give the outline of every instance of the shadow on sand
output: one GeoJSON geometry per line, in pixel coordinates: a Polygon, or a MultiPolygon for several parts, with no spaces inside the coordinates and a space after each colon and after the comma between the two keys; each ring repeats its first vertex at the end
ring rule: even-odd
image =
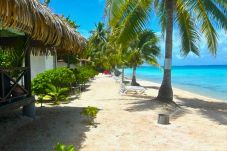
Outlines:
{"type": "Polygon", "coordinates": [[[188,113],[191,113],[191,111],[185,108],[184,105],[180,105],[173,102],[169,104],[167,103],[165,103],[155,100],[155,98],[150,96],[136,95],[131,95],[130,98],[130,100],[132,100],[135,102],[129,103],[130,107],[129,107],[124,110],[131,112],[136,112],[154,110],[152,111],[157,110],[157,114],[159,114],[161,113],[170,115],[171,120],[176,120],[176,119],[181,117],[188,113]]]}
{"type": "Polygon", "coordinates": [[[182,101],[178,104],[183,107],[187,107],[195,109],[199,109],[199,111],[204,117],[216,122],[218,122],[220,124],[227,125],[227,103],[221,102],[210,102],[203,100],[195,98],[183,98],[178,96],[174,96],[178,99],[182,101]]]}
{"type": "MultiPolygon", "coordinates": [[[[181,101],[176,104],[180,106],[178,107],[173,104],[168,105],[168,104],[158,102],[153,99],[145,100],[141,100],[141,99],[132,103],[130,103],[130,107],[126,109],[126,111],[133,112],[143,111],[159,109],[163,110],[164,113],[170,115],[171,119],[176,119],[183,116],[188,113],[192,113],[191,112],[188,108],[198,109],[198,111],[204,118],[208,118],[208,119],[219,123],[220,124],[227,125],[227,103],[221,102],[210,102],[203,100],[195,98],[184,98],[177,96],[175,96],[175,98],[181,101]]],[[[130,96],[134,98],[133,100],[135,100],[135,98],[143,98],[143,96],[130,96]]]]}
{"type": "Polygon", "coordinates": [[[85,132],[89,131],[89,126],[82,123],[84,117],[80,115],[82,108],[74,107],[50,107],[52,108],[46,107],[38,107],[37,110],[37,118],[33,121],[17,129],[16,133],[10,136],[8,136],[4,143],[1,142],[0,146],[0,150],[15,151],[21,150],[26,151],[48,151],[53,150],[53,147],[58,143],[69,144],[73,144],[78,150],[81,146],[86,137],[85,132]]]}

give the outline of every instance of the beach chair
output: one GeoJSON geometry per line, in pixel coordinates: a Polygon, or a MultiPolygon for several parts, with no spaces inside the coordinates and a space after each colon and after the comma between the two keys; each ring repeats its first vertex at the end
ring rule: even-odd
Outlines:
{"type": "Polygon", "coordinates": [[[119,77],[113,76],[113,80],[114,79],[116,83],[120,83],[121,82],[121,78],[119,77]]]}
{"type": "Polygon", "coordinates": [[[120,90],[120,94],[127,94],[131,93],[136,94],[142,94],[147,90],[143,87],[139,86],[126,86],[125,84],[121,83],[120,90]]]}

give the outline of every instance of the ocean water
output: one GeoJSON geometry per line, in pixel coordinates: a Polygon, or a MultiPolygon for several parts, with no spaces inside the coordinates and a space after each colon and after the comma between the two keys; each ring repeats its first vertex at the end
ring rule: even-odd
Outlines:
{"type": "MultiPolygon", "coordinates": [[[[172,69],[172,83],[173,87],[179,88],[192,92],[202,95],[222,100],[227,101],[227,65],[213,65],[211,66],[174,66],[172,69]]],[[[161,83],[163,76],[163,72],[161,69],[149,66],[142,66],[137,68],[137,78],[154,82],[159,83],[161,83]]],[[[125,75],[130,77],[132,73],[132,69],[126,69],[125,74],[125,75]]]]}

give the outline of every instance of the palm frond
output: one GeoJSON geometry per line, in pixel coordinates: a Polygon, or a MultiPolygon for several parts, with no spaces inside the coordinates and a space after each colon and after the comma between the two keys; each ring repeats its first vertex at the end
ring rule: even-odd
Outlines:
{"type": "Polygon", "coordinates": [[[218,5],[222,8],[223,8],[225,13],[227,13],[227,9],[226,11],[227,7],[227,1],[225,0],[212,0],[215,1],[217,4],[218,5]]]}
{"type": "MultiPolygon", "coordinates": [[[[223,29],[227,30],[227,13],[226,15],[223,11],[225,10],[222,10],[217,6],[218,5],[212,2],[214,1],[208,0],[202,0],[203,2],[204,8],[206,9],[206,13],[207,11],[210,17],[211,15],[212,19],[213,19],[218,23],[219,27],[223,28],[223,29]]],[[[226,1],[226,6],[225,11],[226,9],[227,11],[227,3],[226,1]]]]}
{"type": "Polygon", "coordinates": [[[218,37],[215,29],[211,22],[211,19],[210,21],[209,17],[208,13],[207,13],[204,5],[202,0],[197,0],[195,5],[194,10],[197,14],[197,18],[201,23],[201,32],[204,33],[205,37],[207,41],[208,47],[211,53],[215,55],[216,55],[217,47],[217,39],[218,37]]]}
{"type": "Polygon", "coordinates": [[[157,16],[159,16],[159,20],[161,28],[162,37],[164,38],[165,35],[163,34],[166,33],[167,23],[167,15],[165,3],[165,0],[157,0],[155,4],[155,7],[157,11],[157,16]]]}
{"type": "Polygon", "coordinates": [[[199,51],[198,49],[197,42],[199,39],[199,33],[198,35],[196,28],[195,30],[195,25],[189,13],[186,9],[183,2],[181,0],[177,0],[176,7],[176,13],[177,19],[176,19],[178,23],[179,28],[181,37],[181,50],[182,54],[186,56],[190,51],[196,54],[197,55],[199,55],[199,51]]]}
{"type": "Polygon", "coordinates": [[[150,12],[151,11],[150,8],[152,0],[141,0],[134,4],[132,2],[131,4],[136,6],[132,6],[133,9],[132,10],[125,18],[121,24],[121,33],[120,31],[118,42],[122,44],[123,45],[127,44],[129,41],[134,39],[143,29],[148,18],[149,18],[150,12]]]}

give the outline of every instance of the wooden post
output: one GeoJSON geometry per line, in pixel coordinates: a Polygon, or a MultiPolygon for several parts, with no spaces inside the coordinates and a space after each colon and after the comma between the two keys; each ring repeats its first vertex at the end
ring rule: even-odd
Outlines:
{"type": "Polygon", "coordinates": [[[24,51],[26,51],[25,56],[25,66],[27,69],[27,71],[24,77],[25,83],[25,87],[28,91],[29,92],[28,95],[29,98],[32,94],[31,93],[31,66],[30,53],[31,51],[29,47],[28,46],[27,50],[24,51]]]}
{"type": "MultiPolygon", "coordinates": [[[[31,61],[30,56],[31,52],[30,43],[30,39],[29,37],[25,46],[25,66],[27,69],[27,71],[24,77],[25,85],[25,87],[28,91],[28,96],[26,97],[32,97],[31,80],[31,61]]],[[[35,99],[34,101],[29,104],[28,104],[24,106],[23,107],[23,115],[28,116],[34,118],[35,116],[35,99]]]]}

